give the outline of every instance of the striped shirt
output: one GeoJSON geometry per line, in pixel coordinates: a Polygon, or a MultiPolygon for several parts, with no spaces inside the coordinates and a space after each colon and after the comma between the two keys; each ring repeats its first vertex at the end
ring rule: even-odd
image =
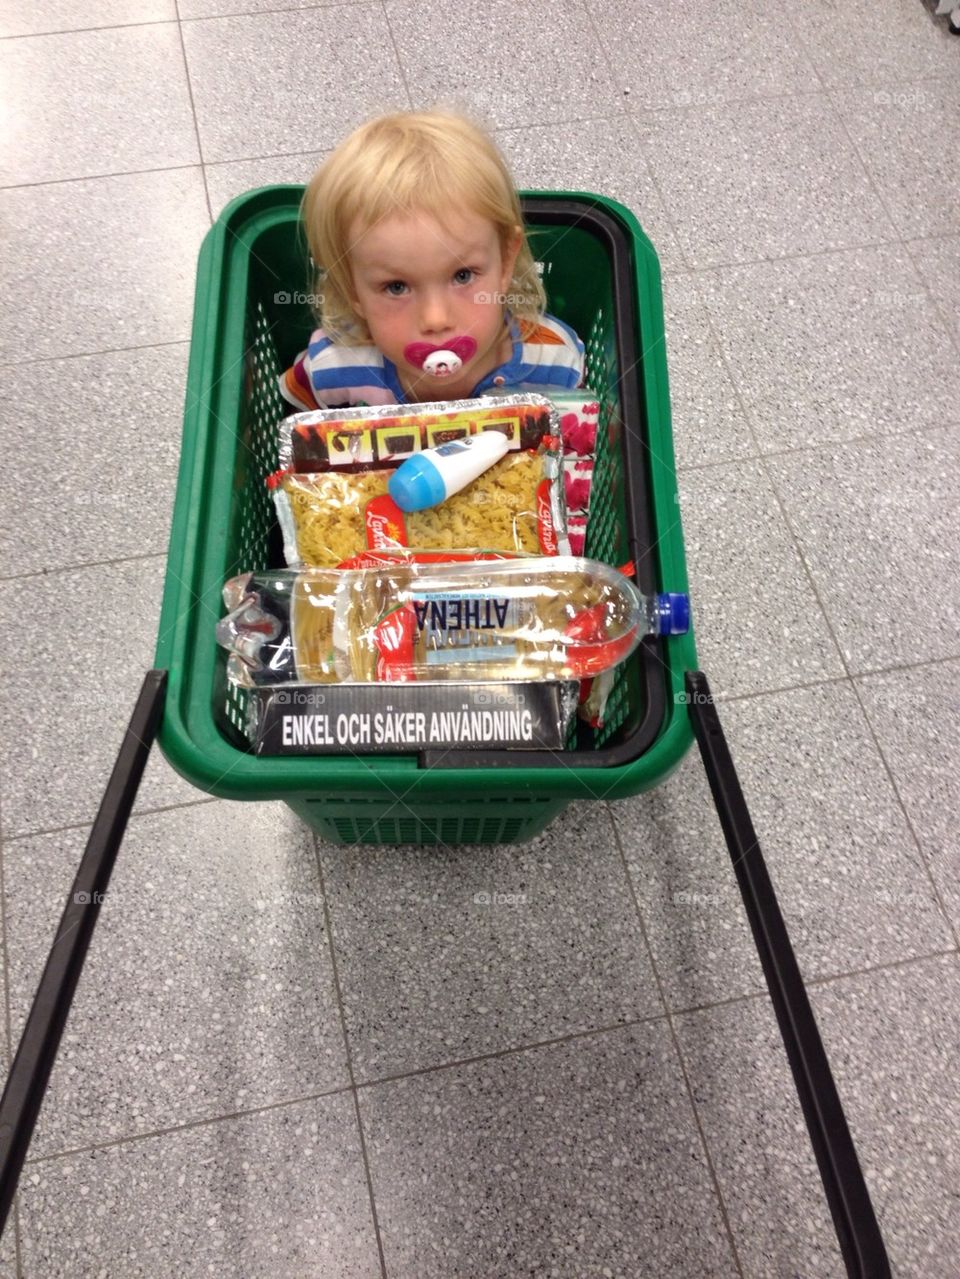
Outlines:
{"type": "MultiPolygon", "coordinates": [[[[319,328],[311,336],[308,347],[278,379],[282,396],[298,409],[391,404],[407,402],[394,364],[373,345],[349,346],[335,343],[319,328]]],[[[543,393],[577,388],[584,372],[584,345],[572,329],[552,316],[544,315],[535,323],[510,318],[510,333],[514,345],[511,358],[481,379],[467,398],[472,398],[487,390],[506,388],[543,393]]]]}

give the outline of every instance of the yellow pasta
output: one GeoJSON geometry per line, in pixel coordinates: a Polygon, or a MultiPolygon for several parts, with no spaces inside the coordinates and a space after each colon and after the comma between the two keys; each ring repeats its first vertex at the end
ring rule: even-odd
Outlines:
{"type": "MultiPolygon", "coordinates": [[[[542,456],[528,451],[510,453],[463,490],[433,508],[403,515],[403,527],[379,520],[376,546],[384,548],[406,545],[420,549],[450,549],[474,547],[498,551],[540,554],[537,490],[544,473],[542,456]]],[[[282,482],[294,522],[297,548],[302,565],[309,567],[333,567],[369,548],[366,505],[374,498],[386,496],[390,470],[377,470],[362,472],[287,473],[282,482]]]]}

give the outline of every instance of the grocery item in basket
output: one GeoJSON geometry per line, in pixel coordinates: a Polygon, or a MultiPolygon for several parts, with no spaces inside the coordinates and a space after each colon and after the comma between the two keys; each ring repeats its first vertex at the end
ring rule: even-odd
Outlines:
{"type": "Polygon", "coordinates": [[[414,453],[475,434],[496,430],[507,437],[510,450],[535,449],[544,435],[559,435],[559,418],[549,399],[536,394],[513,394],[492,400],[487,398],[419,404],[321,410],[290,415],[279,424],[278,454],[280,467],[305,473],[344,468],[354,470],[393,467],[414,453]]]}
{"type": "Polygon", "coordinates": [[[399,559],[369,568],[245,574],[227,582],[223,597],[230,612],[217,626],[217,640],[241,663],[247,684],[442,681],[468,682],[589,679],[619,664],[633,651],[644,634],[672,635],[687,631],[689,609],[686,595],[643,596],[624,574],[602,563],[573,557],[511,559],[435,564],[399,559]]]}
{"type": "MultiPolygon", "coordinates": [[[[591,493],[594,475],[594,462],[600,411],[599,402],[588,389],[566,391],[551,391],[549,399],[558,416],[558,429],[562,442],[565,499],[567,512],[567,526],[571,553],[579,555],[584,551],[591,493]]],[[[485,397],[498,403],[502,393],[495,391],[484,392],[485,397]]]]}
{"type": "Polygon", "coordinates": [[[506,437],[498,431],[489,431],[462,439],[450,441],[407,458],[391,475],[388,484],[390,496],[404,512],[411,512],[425,509],[436,505],[458,492],[503,458],[509,447],[506,437]]]}
{"type": "Polygon", "coordinates": [[[423,549],[457,549],[476,546],[493,551],[550,555],[568,552],[560,464],[555,438],[547,437],[537,451],[510,452],[465,488],[436,507],[408,513],[400,510],[387,492],[392,470],[345,471],[333,470],[311,474],[288,472],[272,477],[278,518],[283,533],[285,560],[290,567],[334,567],[363,551],[410,546],[423,549]]]}

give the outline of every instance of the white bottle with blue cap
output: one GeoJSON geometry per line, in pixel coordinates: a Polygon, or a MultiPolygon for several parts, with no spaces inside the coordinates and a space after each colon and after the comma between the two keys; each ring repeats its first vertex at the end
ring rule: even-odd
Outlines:
{"type": "Polygon", "coordinates": [[[389,495],[402,511],[413,512],[434,506],[461,490],[503,457],[509,449],[509,439],[500,430],[490,430],[445,443],[412,455],[399,466],[388,482],[389,495]]]}

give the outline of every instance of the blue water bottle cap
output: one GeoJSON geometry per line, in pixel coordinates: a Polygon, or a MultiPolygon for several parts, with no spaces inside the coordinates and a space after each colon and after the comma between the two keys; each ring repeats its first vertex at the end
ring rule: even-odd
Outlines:
{"type": "Polygon", "coordinates": [[[658,633],[660,636],[686,634],[689,629],[690,616],[689,595],[682,593],[662,593],[657,595],[658,615],[659,622],[658,633]]]}
{"type": "Polygon", "coordinates": [[[428,508],[442,502],[446,495],[446,489],[440,472],[430,459],[419,455],[414,455],[404,461],[391,476],[388,482],[389,495],[403,512],[413,512],[428,508]]]}

